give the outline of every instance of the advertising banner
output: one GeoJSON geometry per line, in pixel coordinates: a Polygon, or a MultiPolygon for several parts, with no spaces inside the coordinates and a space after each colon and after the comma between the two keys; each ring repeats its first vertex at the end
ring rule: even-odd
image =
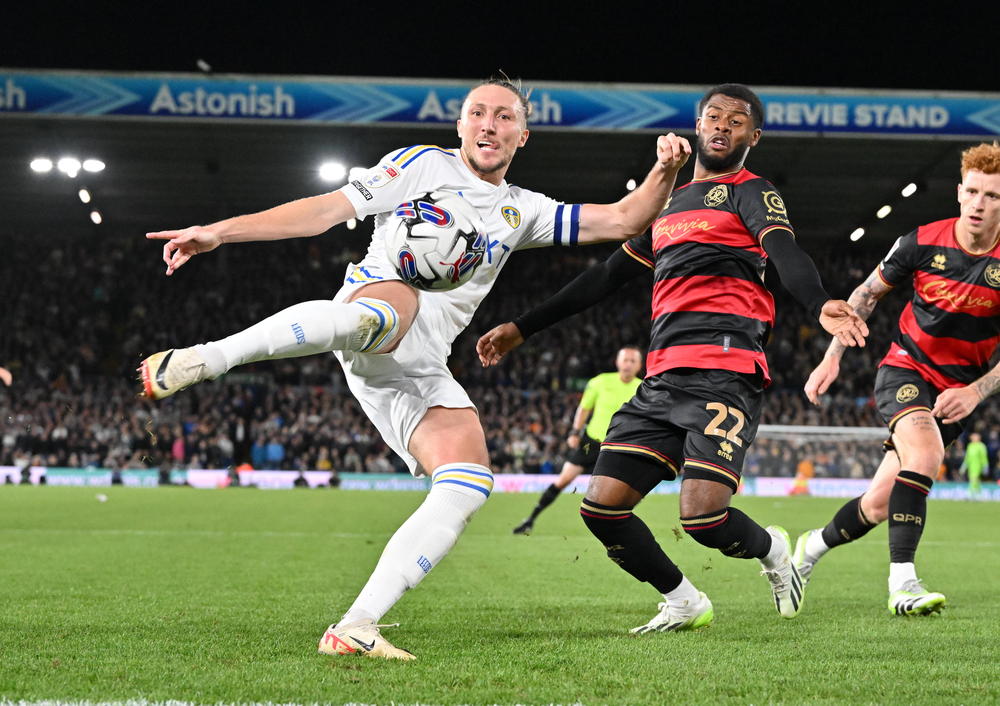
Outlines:
{"type": "MultiPolygon", "coordinates": [[[[0,68],[0,115],[108,117],[154,120],[300,122],[357,125],[453,126],[469,86],[468,82],[371,78],[218,76],[203,74],[150,75],[17,70],[0,68]]],[[[1000,135],[1000,94],[961,94],[957,93],[756,87],[765,105],[767,131],[778,134],[873,135],[929,135],[954,138],[1000,135]]],[[[575,84],[545,83],[531,85],[532,127],[575,130],[634,131],[691,130],[696,114],[696,105],[706,87],[621,84],[575,84]]]]}

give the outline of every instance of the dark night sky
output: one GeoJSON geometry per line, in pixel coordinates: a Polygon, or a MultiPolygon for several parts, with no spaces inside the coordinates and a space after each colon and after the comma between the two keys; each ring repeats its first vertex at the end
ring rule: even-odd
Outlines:
{"type": "Polygon", "coordinates": [[[551,80],[704,85],[733,80],[759,86],[809,86],[977,91],[1000,91],[1000,76],[986,18],[964,12],[928,14],[905,10],[883,10],[880,3],[816,3],[748,3],[724,0],[707,3],[600,3],[601,10],[581,2],[571,10],[554,3],[419,3],[403,13],[389,2],[326,2],[319,11],[296,2],[250,2],[230,11],[215,3],[89,3],[81,10],[57,13],[43,3],[19,5],[17,20],[6,18],[0,30],[0,66],[11,68],[54,68],[154,72],[194,72],[197,59],[204,58],[217,73],[370,76],[479,79],[501,68],[530,82],[551,80]]]}

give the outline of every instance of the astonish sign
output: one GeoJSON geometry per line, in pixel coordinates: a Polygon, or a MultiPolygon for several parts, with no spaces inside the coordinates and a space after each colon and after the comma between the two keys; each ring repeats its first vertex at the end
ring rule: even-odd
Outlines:
{"type": "MultiPolygon", "coordinates": [[[[212,76],[197,74],[153,75],[12,70],[0,69],[0,117],[11,115],[79,117],[111,116],[138,119],[269,121],[297,121],[332,124],[441,126],[455,123],[469,82],[373,78],[212,76]]],[[[1000,135],[1000,94],[976,94],[756,87],[766,107],[766,129],[773,134],[856,135],[860,134],[925,135],[954,138],[1000,135]]],[[[532,127],[573,130],[628,131],[691,130],[704,86],[542,83],[531,86],[532,127]]]]}

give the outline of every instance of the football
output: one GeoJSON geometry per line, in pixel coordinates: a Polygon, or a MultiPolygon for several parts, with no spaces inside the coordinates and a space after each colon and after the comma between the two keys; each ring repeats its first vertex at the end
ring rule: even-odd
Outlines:
{"type": "Polygon", "coordinates": [[[427,291],[447,291],[462,285],[470,279],[482,262],[486,252],[487,238],[485,227],[476,209],[460,195],[452,192],[434,191],[401,203],[392,212],[386,230],[386,253],[402,280],[416,288],[427,291]]]}

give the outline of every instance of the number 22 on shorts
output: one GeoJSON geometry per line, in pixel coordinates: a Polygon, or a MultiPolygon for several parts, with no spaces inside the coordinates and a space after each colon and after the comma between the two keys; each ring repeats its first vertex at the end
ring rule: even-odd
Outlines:
{"type": "Polygon", "coordinates": [[[710,402],[705,405],[707,410],[716,414],[705,428],[703,434],[708,435],[720,436],[742,447],[743,443],[738,435],[745,424],[745,416],[742,411],[719,402],[710,402]],[[727,432],[719,427],[730,416],[736,417],[736,424],[727,432]]]}

